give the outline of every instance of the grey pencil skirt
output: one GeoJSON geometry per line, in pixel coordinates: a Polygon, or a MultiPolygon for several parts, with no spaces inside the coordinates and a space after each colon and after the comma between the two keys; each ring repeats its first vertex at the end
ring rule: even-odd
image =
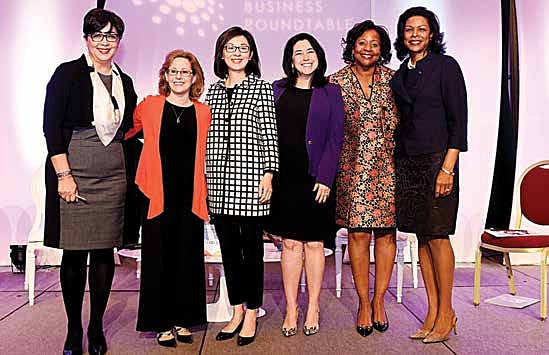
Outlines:
{"type": "Polygon", "coordinates": [[[60,199],[60,248],[70,250],[88,250],[113,248],[121,245],[124,216],[124,205],[126,190],[126,177],[124,153],[121,142],[113,140],[107,147],[102,144],[94,128],[73,132],[68,151],[68,160],[77,185],[79,195],[87,199],[87,201],[68,203],[60,199]]]}

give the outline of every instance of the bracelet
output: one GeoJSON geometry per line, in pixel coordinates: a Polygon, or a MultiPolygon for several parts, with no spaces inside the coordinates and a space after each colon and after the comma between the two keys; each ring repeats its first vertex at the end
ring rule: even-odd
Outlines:
{"type": "Polygon", "coordinates": [[[448,170],[443,167],[441,167],[440,170],[441,171],[451,176],[454,176],[455,174],[455,172],[448,170]]]}
{"type": "Polygon", "coordinates": [[[57,172],[56,175],[58,179],[61,179],[68,176],[72,175],[72,173],[71,169],[69,169],[59,172],[57,172]]]}

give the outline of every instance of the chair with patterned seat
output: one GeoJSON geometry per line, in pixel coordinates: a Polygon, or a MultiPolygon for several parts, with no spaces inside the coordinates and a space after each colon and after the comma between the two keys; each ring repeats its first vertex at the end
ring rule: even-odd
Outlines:
{"type": "MultiPolygon", "coordinates": [[[[540,262],[541,275],[540,280],[540,318],[544,321],[547,317],[547,259],[549,255],[549,233],[541,234],[524,235],[502,238],[495,237],[487,232],[483,232],[476,254],[474,286],[474,298],[473,302],[476,307],[480,304],[480,280],[482,248],[503,252],[510,289],[510,294],[515,295],[516,291],[509,253],[540,253],[541,257],[540,262]]],[[[515,189],[517,213],[515,229],[520,229],[523,217],[535,224],[545,226],[549,225],[549,210],[548,206],[549,196],[549,159],[530,165],[519,178],[515,189]]]]}

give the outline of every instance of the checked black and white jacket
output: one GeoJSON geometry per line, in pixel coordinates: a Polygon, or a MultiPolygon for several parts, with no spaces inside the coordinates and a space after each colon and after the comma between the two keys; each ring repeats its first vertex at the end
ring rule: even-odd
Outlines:
{"type": "Polygon", "coordinates": [[[270,203],[259,203],[258,187],[266,171],[277,172],[279,163],[277,130],[273,91],[271,84],[250,74],[246,79],[234,87],[231,102],[229,102],[224,80],[220,80],[209,87],[206,97],[206,102],[211,108],[212,120],[207,139],[206,158],[206,176],[208,192],[208,206],[210,215],[221,214],[225,215],[258,217],[268,215],[270,211],[270,203]]]}

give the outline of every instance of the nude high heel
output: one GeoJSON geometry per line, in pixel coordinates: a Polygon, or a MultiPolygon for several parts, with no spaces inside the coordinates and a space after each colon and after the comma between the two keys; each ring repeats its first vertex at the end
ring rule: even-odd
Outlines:
{"type": "Polygon", "coordinates": [[[410,335],[409,334],[409,338],[414,339],[422,339],[426,338],[431,331],[433,329],[429,330],[421,328],[414,333],[410,335]]]}
{"type": "Polygon", "coordinates": [[[453,329],[455,335],[457,335],[457,316],[454,314],[452,322],[452,326],[446,334],[438,334],[430,333],[423,339],[423,343],[436,343],[445,341],[449,339],[449,336],[453,329]]]}

